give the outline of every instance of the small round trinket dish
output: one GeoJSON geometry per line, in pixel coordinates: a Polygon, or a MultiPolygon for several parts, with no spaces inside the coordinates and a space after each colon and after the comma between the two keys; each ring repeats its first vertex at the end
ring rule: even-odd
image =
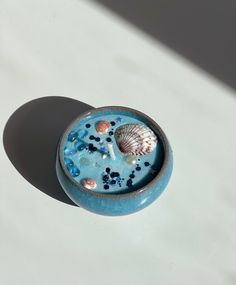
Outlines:
{"type": "Polygon", "coordinates": [[[71,200],[79,206],[97,214],[115,216],[130,214],[144,208],[153,202],[164,190],[170,178],[173,165],[172,151],[166,136],[158,124],[146,115],[136,110],[124,107],[117,106],[108,106],[94,109],[81,115],[70,124],[62,136],[58,146],[56,165],[57,177],[64,190],[71,200]]]}

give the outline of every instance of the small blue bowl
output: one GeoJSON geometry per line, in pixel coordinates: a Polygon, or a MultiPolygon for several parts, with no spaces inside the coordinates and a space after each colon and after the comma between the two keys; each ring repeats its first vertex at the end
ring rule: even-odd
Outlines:
{"type": "Polygon", "coordinates": [[[158,197],[164,190],[171,176],[173,165],[173,157],[170,145],[165,134],[156,122],[146,115],[136,110],[125,107],[115,106],[108,106],[94,109],[79,116],[69,125],[62,136],[58,145],[56,164],[56,171],[58,179],[65,192],[75,204],[87,210],[98,214],[110,216],[118,216],[130,214],[140,210],[146,207],[158,198],[158,197]],[[70,174],[64,163],[64,143],[68,136],[68,134],[74,125],[81,120],[87,117],[90,118],[97,115],[101,116],[106,113],[132,116],[147,125],[156,134],[161,151],[161,156],[160,167],[158,171],[151,181],[137,189],[132,191],[121,193],[108,193],[92,191],[86,188],[79,182],[74,180],[70,174]]]}

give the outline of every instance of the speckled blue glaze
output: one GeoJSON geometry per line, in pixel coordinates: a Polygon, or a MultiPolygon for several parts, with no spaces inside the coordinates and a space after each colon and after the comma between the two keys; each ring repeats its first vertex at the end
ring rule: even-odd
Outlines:
{"type": "MultiPolygon", "coordinates": [[[[165,135],[158,125],[150,118],[138,111],[123,107],[105,107],[95,109],[87,113],[82,115],[73,122],[72,122],[63,135],[59,144],[56,163],[56,169],[58,178],[60,183],[67,194],[76,204],[90,211],[98,214],[114,216],[125,215],[141,210],[153,202],[164,190],[171,176],[173,164],[173,158],[171,149],[168,141],[165,135]],[[158,165],[158,171],[152,179],[146,175],[149,179],[143,179],[141,184],[136,184],[139,186],[127,191],[127,186],[124,191],[107,191],[92,191],[82,186],[80,182],[75,180],[71,172],[72,170],[75,172],[76,176],[81,174],[80,170],[70,168],[69,172],[64,163],[65,155],[65,142],[68,137],[68,132],[70,135],[69,139],[74,142],[76,134],[73,133],[73,127],[76,126],[82,122],[83,123],[96,117],[102,117],[103,114],[113,116],[131,116],[133,121],[137,120],[145,124],[154,131],[158,139],[158,147],[156,151],[159,160],[155,161],[155,155],[149,155],[152,162],[158,165]]],[[[74,155],[73,150],[72,153],[67,153],[66,158],[74,155]]]]}

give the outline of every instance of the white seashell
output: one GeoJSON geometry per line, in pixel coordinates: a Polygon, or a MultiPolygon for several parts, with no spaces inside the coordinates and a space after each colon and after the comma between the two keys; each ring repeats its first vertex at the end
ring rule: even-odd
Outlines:
{"type": "Polygon", "coordinates": [[[115,152],[114,151],[113,144],[112,143],[108,143],[108,148],[110,157],[114,160],[116,159],[115,152]]]}
{"type": "Polygon", "coordinates": [[[144,155],[151,152],[156,146],[157,142],[157,138],[153,131],[151,129],[144,125],[140,124],[127,124],[118,128],[115,132],[115,138],[118,146],[121,152],[128,154],[135,155],[144,155]]]}
{"type": "Polygon", "coordinates": [[[96,188],[97,186],[97,185],[96,181],[90,178],[86,178],[82,180],[82,185],[86,188],[92,190],[96,188]]]}

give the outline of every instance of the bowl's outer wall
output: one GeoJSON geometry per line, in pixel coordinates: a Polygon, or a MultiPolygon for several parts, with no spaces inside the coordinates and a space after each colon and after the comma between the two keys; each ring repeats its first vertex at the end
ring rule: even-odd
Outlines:
{"type": "Polygon", "coordinates": [[[157,198],[164,190],[169,181],[172,172],[173,166],[173,156],[172,151],[170,145],[165,149],[169,152],[165,154],[168,159],[164,168],[157,182],[151,185],[147,185],[145,191],[134,193],[136,192],[130,192],[129,195],[113,195],[113,197],[107,194],[107,198],[105,194],[101,197],[94,195],[90,195],[82,190],[70,181],[64,173],[61,167],[59,159],[59,152],[57,152],[56,165],[56,170],[59,181],[62,186],[64,190],[74,203],[92,212],[103,215],[112,216],[118,216],[130,214],[138,211],[144,208],[150,204],[157,199],[157,198]]]}

